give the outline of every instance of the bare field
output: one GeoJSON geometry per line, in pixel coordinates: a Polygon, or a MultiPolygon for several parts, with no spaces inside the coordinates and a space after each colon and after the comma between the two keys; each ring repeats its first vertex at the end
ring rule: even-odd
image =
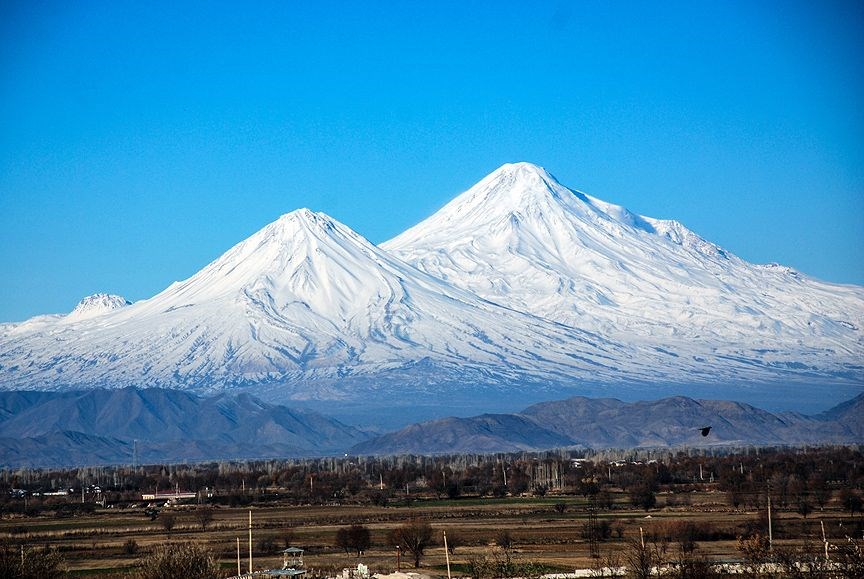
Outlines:
{"type": "MultiPolygon", "coordinates": [[[[142,506],[101,508],[92,513],[59,519],[47,512],[38,516],[6,515],[0,522],[0,537],[8,547],[49,545],[59,550],[71,575],[117,577],[132,573],[138,560],[157,544],[168,542],[192,542],[204,544],[215,554],[226,572],[236,570],[238,538],[242,570],[248,569],[248,523],[250,510],[253,518],[253,556],[255,569],[281,567],[281,550],[290,544],[305,549],[305,567],[323,575],[363,563],[373,571],[395,571],[398,556],[388,537],[393,529],[418,516],[432,525],[436,544],[425,551],[421,564],[424,572],[446,575],[445,551],[441,542],[444,530],[456,546],[450,559],[454,569],[463,571],[471,558],[495,555],[505,534],[513,544],[509,554],[517,560],[545,564],[550,571],[564,572],[593,566],[598,560],[591,557],[591,543],[585,536],[589,518],[588,502],[580,496],[545,496],[498,499],[417,500],[391,506],[266,504],[241,507],[214,506],[212,519],[203,529],[196,517],[197,504],[179,505],[162,509],[174,517],[174,525],[169,533],[161,519],[150,520],[142,506]],[[371,545],[360,557],[337,547],[336,531],[355,523],[370,529],[371,545]]],[[[595,523],[607,528],[609,536],[594,544],[603,558],[626,549],[629,542],[642,536],[656,538],[673,535],[670,530],[689,521],[713,536],[708,540],[697,540],[699,554],[715,560],[739,560],[738,538],[765,520],[763,512],[726,507],[722,492],[702,491],[689,493],[686,507],[659,494],[656,507],[647,511],[630,506],[623,492],[613,493],[614,508],[598,510],[595,523]]],[[[790,511],[774,512],[773,529],[777,544],[821,543],[821,521],[830,537],[841,537],[859,522],[832,503],[822,511],[818,510],[805,517],[790,511]]],[[[412,559],[403,552],[401,562],[403,570],[413,567],[412,559]]]]}

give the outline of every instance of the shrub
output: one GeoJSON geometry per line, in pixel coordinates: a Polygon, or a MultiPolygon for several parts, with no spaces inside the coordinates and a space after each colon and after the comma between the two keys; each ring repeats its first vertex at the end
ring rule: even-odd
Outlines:
{"type": "Polygon", "coordinates": [[[0,577],[11,579],[28,579],[32,578],[51,579],[65,577],[66,573],[63,567],[63,559],[56,550],[47,547],[40,549],[26,548],[22,551],[7,544],[0,550],[0,577]]]}
{"type": "Polygon", "coordinates": [[[159,519],[163,528],[165,529],[166,533],[170,536],[171,533],[176,524],[176,519],[174,515],[170,513],[163,512],[159,515],[159,519]]]}
{"type": "Polygon", "coordinates": [[[138,579],[211,579],[224,576],[210,551],[193,543],[175,543],[158,546],[151,555],[142,560],[141,567],[137,575],[138,579]]]}
{"type": "Polygon", "coordinates": [[[257,540],[256,545],[257,550],[262,554],[271,555],[277,553],[280,549],[278,537],[271,535],[267,535],[257,540]]]}
{"type": "Polygon", "coordinates": [[[139,546],[135,539],[129,538],[123,545],[122,550],[124,554],[131,555],[137,554],[139,550],[139,546]]]}
{"type": "Polygon", "coordinates": [[[587,521],[583,524],[580,531],[580,535],[582,539],[590,541],[605,541],[611,538],[612,534],[612,527],[609,521],[596,519],[587,521]]]}

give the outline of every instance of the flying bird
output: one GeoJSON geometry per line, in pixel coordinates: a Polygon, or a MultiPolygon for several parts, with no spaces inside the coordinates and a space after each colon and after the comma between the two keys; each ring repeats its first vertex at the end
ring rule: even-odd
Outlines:
{"type": "Polygon", "coordinates": [[[699,429],[700,432],[703,437],[707,437],[712,427],[711,426],[707,426],[699,429]]]}

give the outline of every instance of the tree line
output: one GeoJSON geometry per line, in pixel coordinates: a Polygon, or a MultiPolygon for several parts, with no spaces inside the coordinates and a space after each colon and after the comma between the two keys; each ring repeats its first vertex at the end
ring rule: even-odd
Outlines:
{"type": "Polygon", "coordinates": [[[757,508],[770,498],[775,508],[796,510],[804,516],[834,500],[853,513],[860,512],[864,482],[864,458],[861,446],[836,447],[602,451],[565,451],[479,455],[370,457],[354,456],[283,460],[219,462],[169,465],[84,467],[75,469],[21,469],[0,471],[0,511],[48,508],[74,510],[95,508],[96,504],[141,501],[141,493],[178,490],[199,492],[199,502],[223,503],[235,506],[275,500],[302,503],[331,503],[384,504],[422,499],[454,499],[464,496],[573,495],[589,496],[599,509],[612,507],[612,491],[628,493],[632,504],[647,510],[655,507],[657,492],[665,491],[668,501],[687,501],[689,489],[710,488],[722,491],[732,507],[757,508]]]}

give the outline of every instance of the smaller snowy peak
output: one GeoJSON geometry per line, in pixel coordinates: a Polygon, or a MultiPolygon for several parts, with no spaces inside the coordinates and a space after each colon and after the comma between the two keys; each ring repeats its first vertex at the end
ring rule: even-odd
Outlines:
{"type": "Polygon", "coordinates": [[[756,267],[760,268],[764,270],[778,273],[778,274],[791,276],[796,278],[800,275],[798,271],[788,266],[783,265],[775,262],[773,262],[766,264],[756,264],[756,267]]]}
{"type": "Polygon", "coordinates": [[[132,304],[122,296],[104,293],[97,293],[86,297],[80,301],[78,305],[65,318],[71,321],[86,319],[120,309],[132,304]]]}
{"type": "Polygon", "coordinates": [[[283,226],[326,226],[333,222],[332,218],[323,213],[313,211],[307,208],[301,208],[284,214],[277,219],[273,224],[279,224],[283,226]]]}
{"type": "Polygon", "coordinates": [[[639,227],[660,236],[675,244],[698,252],[705,255],[721,259],[730,259],[731,254],[721,247],[701,237],[676,220],[657,219],[648,217],[635,216],[646,225],[639,227]]]}
{"type": "Polygon", "coordinates": [[[488,175],[481,183],[485,182],[500,183],[521,183],[547,186],[552,182],[557,183],[557,180],[543,167],[528,162],[506,163],[488,175]]]}
{"type": "Polygon", "coordinates": [[[284,214],[275,221],[266,226],[251,238],[263,242],[273,241],[284,242],[290,241],[296,242],[298,238],[322,238],[330,235],[339,228],[340,224],[326,214],[319,212],[314,212],[307,208],[303,208],[284,214]]]}
{"type": "Polygon", "coordinates": [[[272,270],[275,262],[286,263],[321,254],[327,248],[337,248],[359,244],[364,245],[369,244],[364,238],[349,228],[323,213],[303,208],[284,214],[227,252],[208,267],[216,267],[224,271],[232,270],[241,264],[250,260],[256,263],[262,270],[272,270]]]}

